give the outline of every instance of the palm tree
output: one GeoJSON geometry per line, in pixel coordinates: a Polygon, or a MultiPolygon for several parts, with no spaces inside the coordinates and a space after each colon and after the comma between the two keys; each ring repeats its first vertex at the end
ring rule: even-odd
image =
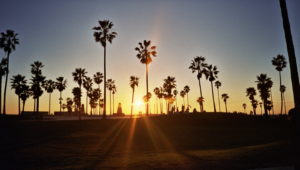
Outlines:
{"type": "Polygon", "coordinates": [[[220,81],[216,81],[215,83],[216,89],[217,87],[218,98],[219,112],[221,112],[220,101],[219,91],[219,87],[222,85],[220,81]]]}
{"type": "Polygon", "coordinates": [[[56,85],[56,89],[60,92],[60,96],[59,101],[60,99],[59,105],[60,103],[60,111],[61,113],[62,105],[62,91],[66,89],[67,82],[68,81],[63,78],[65,77],[59,77],[55,80],[57,80],[56,85]]]}
{"type": "Polygon", "coordinates": [[[186,94],[187,93],[183,90],[180,91],[180,96],[182,97],[183,101],[183,105],[185,108],[185,102],[184,98],[186,94]]]}
{"type": "Polygon", "coordinates": [[[101,92],[99,88],[95,89],[91,89],[89,93],[88,92],[88,96],[90,99],[89,103],[91,108],[91,112],[90,112],[92,116],[93,110],[94,109],[96,108],[98,104],[96,103],[98,102],[100,97],[101,97],[101,92]]]}
{"type": "Polygon", "coordinates": [[[253,108],[253,112],[255,116],[256,115],[257,101],[256,99],[255,101],[255,95],[257,94],[255,89],[254,87],[250,87],[246,89],[246,96],[248,96],[253,108]]]}
{"type": "Polygon", "coordinates": [[[23,91],[23,89],[27,82],[25,79],[25,76],[23,76],[19,74],[14,76],[13,77],[11,80],[11,88],[14,89],[15,89],[15,93],[18,97],[18,113],[20,116],[21,112],[20,109],[21,111],[20,102],[21,98],[20,96],[23,91]]]}
{"type": "MultiPolygon", "coordinates": [[[[277,55],[277,56],[273,58],[272,63],[272,65],[274,65],[276,70],[279,72],[280,88],[282,84],[281,73],[286,66],[286,64],[285,57],[282,55],[277,55]]],[[[282,115],[283,107],[283,95],[281,91],[280,90],[281,96],[281,112],[280,112],[282,115]]]]}
{"type": "Polygon", "coordinates": [[[246,103],[243,103],[242,106],[244,108],[244,112],[246,115],[246,107],[247,107],[246,103]]]}
{"type": "MultiPolygon", "coordinates": [[[[136,56],[140,61],[141,63],[146,65],[146,94],[148,94],[149,93],[148,88],[148,66],[152,61],[152,56],[155,57],[156,57],[157,53],[155,50],[156,50],[156,46],[151,46],[151,42],[150,40],[148,41],[144,40],[143,43],[139,42],[139,46],[134,49],[138,52],[136,56]]],[[[147,101],[146,106],[146,115],[148,115],[149,109],[149,105],[147,101]]]]}
{"type": "Polygon", "coordinates": [[[173,92],[173,93],[175,100],[176,104],[176,108],[178,108],[177,103],[177,99],[178,91],[175,89],[173,92]]]}
{"type": "Polygon", "coordinates": [[[112,88],[112,92],[113,104],[113,113],[115,113],[114,110],[114,96],[117,91],[116,85],[114,84],[112,88]]]}
{"type": "Polygon", "coordinates": [[[213,102],[214,112],[216,112],[216,109],[214,97],[213,82],[217,77],[217,75],[219,71],[218,71],[216,66],[209,65],[208,67],[207,65],[207,71],[206,73],[208,74],[205,74],[207,80],[208,79],[211,83],[212,92],[212,96],[213,102]]]}
{"type": "Polygon", "coordinates": [[[223,93],[221,96],[224,102],[225,106],[226,114],[227,112],[227,101],[229,97],[227,93],[223,93]]]}
{"type": "Polygon", "coordinates": [[[88,114],[88,93],[91,93],[92,89],[93,81],[91,78],[86,76],[83,80],[83,86],[86,91],[86,112],[85,110],[86,114],[88,114]]]}
{"type": "MultiPolygon", "coordinates": [[[[173,89],[177,88],[176,87],[176,82],[175,77],[168,76],[165,80],[164,78],[164,82],[163,86],[165,93],[166,91],[165,98],[167,102],[167,114],[168,114],[170,109],[170,105],[173,101],[173,89]]],[[[187,87],[189,88],[188,85],[187,87]]]]}
{"type": "MultiPolygon", "coordinates": [[[[290,25],[288,15],[288,13],[285,0],[280,0],[280,4],[282,17],[284,32],[285,32],[286,44],[289,58],[290,68],[291,77],[292,83],[293,93],[294,99],[294,103],[296,110],[297,114],[298,113],[300,112],[300,92],[299,77],[298,73],[296,57],[294,47],[290,25]]],[[[300,119],[296,120],[299,121],[299,120],[300,119]]]]}
{"type": "Polygon", "coordinates": [[[281,94],[282,92],[283,100],[284,108],[285,112],[284,112],[286,115],[286,105],[284,93],[286,91],[286,87],[283,85],[281,85],[280,90],[281,94]]]}
{"type": "Polygon", "coordinates": [[[198,103],[200,104],[198,105],[203,104],[204,100],[204,98],[202,97],[198,97],[197,99],[197,103],[198,103]]]}
{"type": "MultiPolygon", "coordinates": [[[[83,81],[86,76],[87,72],[86,73],[85,69],[81,68],[77,68],[76,67],[75,72],[72,73],[73,77],[74,77],[74,81],[78,83],[80,91],[80,93],[82,92],[81,88],[83,81]]],[[[80,110],[81,104],[81,96],[83,95],[76,94],[77,97],[79,97],[79,119],[81,119],[81,108],[80,110]]],[[[79,91],[77,88],[75,92],[78,93],[79,91]]]]}
{"type": "MultiPolygon", "coordinates": [[[[107,41],[112,44],[112,40],[117,36],[117,33],[111,31],[113,26],[113,24],[111,21],[107,20],[101,20],[103,21],[98,21],[99,25],[93,28],[95,31],[93,35],[95,39],[95,41],[100,43],[104,49],[104,82],[106,82],[106,74],[107,76],[106,69],[106,49],[107,41]]],[[[103,119],[107,118],[106,117],[106,86],[104,83],[104,104],[103,115],[103,119]]]]}
{"type": "Polygon", "coordinates": [[[47,92],[48,94],[49,92],[49,114],[51,114],[51,95],[54,90],[55,88],[56,90],[56,82],[55,82],[51,80],[47,80],[42,84],[44,85],[42,85],[47,92]]]}
{"type": "Polygon", "coordinates": [[[9,61],[10,55],[15,49],[17,44],[18,46],[19,42],[19,39],[16,37],[19,35],[12,30],[6,30],[6,33],[2,32],[1,34],[0,41],[0,49],[4,49],[3,50],[6,54],[7,61],[7,65],[5,73],[6,75],[4,91],[4,100],[3,113],[5,116],[6,112],[6,99],[7,85],[8,81],[9,67],[9,61]]]}
{"type": "MultiPolygon", "coordinates": [[[[103,74],[99,72],[95,72],[97,73],[93,75],[94,82],[98,85],[98,89],[100,90],[100,94],[101,92],[100,88],[101,90],[100,85],[103,81],[103,74]]],[[[100,96],[99,99],[98,103],[99,107],[99,116],[100,114],[100,107],[101,109],[100,104],[100,96]]]]}
{"type": "Polygon", "coordinates": [[[73,112],[72,111],[72,109],[73,103],[74,103],[72,99],[68,97],[66,100],[66,104],[68,112],[69,113],[73,112]]]}
{"type": "Polygon", "coordinates": [[[32,85],[31,87],[33,94],[33,98],[35,99],[36,103],[34,111],[39,112],[39,99],[40,97],[43,93],[42,85],[45,79],[45,78],[42,74],[42,70],[41,70],[44,66],[41,61],[36,61],[32,64],[31,65],[31,72],[33,75],[31,81],[32,81],[32,85]]]}
{"type": "Polygon", "coordinates": [[[24,113],[26,100],[32,95],[32,91],[31,91],[29,86],[26,84],[25,84],[22,89],[22,91],[20,95],[20,97],[22,101],[23,105],[22,103],[23,107],[22,105],[23,109],[22,107],[22,113],[24,113]]]}
{"type": "Polygon", "coordinates": [[[135,76],[130,76],[130,84],[129,82],[131,89],[132,87],[132,99],[131,110],[131,114],[130,114],[132,117],[133,111],[134,97],[135,87],[137,87],[139,83],[139,78],[135,76]]]}
{"type": "Polygon", "coordinates": [[[190,87],[188,85],[184,86],[184,87],[183,91],[184,90],[187,97],[187,108],[191,107],[190,106],[189,103],[188,94],[190,90],[190,87]]]}
{"type": "Polygon", "coordinates": [[[73,98],[76,107],[75,108],[75,112],[77,112],[79,117],[79,120],[81,120],[81,113],[80,115],[81,111],[81,98],[82,94],[81,93],[81,89],[78,87],[74,87],[72,90],[73,96],[74,94],[74,100],[73,98]]]}
{"type": "Polygon", "coordinates": [[[110,115],[112,115],[111,100],[111,95],[113,88],[114,84],[114,80],[110,79],[108,79],[106,83],[106,86],[110,92],[110,98],[109,96],[110,100],[110,115]]]}
{"type": "Polygon", "coordinates": [[[257,89],[259,90],[261,99],[262,99],[263,104],[265,111],[265,115],[269,115],[268,114],[267,104],[269,100],[268,99],[270,96],[270,90],[273,84],[272,80],[270,80],[272,79],[266,76],[268,75],[264,74],[259,74],[261,75],[257,76],[257,81],[255,81],[257,84],[257,89]]]}
{"type": "MultiPolygon", "coordinates": [[[[197,72],[197,77],[199,85],[200,93],[200,97],[203,98],[201,86],[201,81],[200,81],[202,77],[202,75],[206,73],[208,71],[206,70],[207,64],[205,62],[205,57],[200,56],[200,57],[198,56],[196,57],[192,60],[192,62],[189,67],[192,71],[192,73],[197,72]]],[[[204,110],[203,103],[199,103],[200,105],[200,111],[203,112],[204,110]]]]}
{"type": "Polygon", "coordinates": [[[2,78],[5,74],[6,76],[7,66],[7,60],[6,58],[2,58],[1,62],[0,63],[0,116],[2,113],[2,78]]]}

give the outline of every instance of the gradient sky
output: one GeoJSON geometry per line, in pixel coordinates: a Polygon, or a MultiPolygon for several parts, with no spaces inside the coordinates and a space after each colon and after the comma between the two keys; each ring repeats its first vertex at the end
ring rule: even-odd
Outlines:
{"type": "MultiPolygon", "coordinates": [[[[243,111],[242,103],[247,103],[247,111],[250,112],[250,103],[245,92],[247,87],[256,87],[255,80],[260,73],[266,73],[275,81],[272,89],[275,112],[279,112],[280,106],[279,80],[278,73],[271,63],[272,58],[278,54],[287,55],[279,4],[279,0],[226,0],[212,0],[208,1],[192,0],[159,0],[155,1],[137,0],[114,0],[110,1],[92,0],[87,1],[79,0],[0,0],[0,33],[10,28],[19,33],[20,44],[11,56],[10,69],[10,77],[19,73],[30,79],[30,64],[37,60],[45,64],[43,74],[49,79],[54,79],[59,76],[64,76],[68,82],[68,87],[63,93],[63,97],[73,97],[70,90],[77,85],[73,80],[72,73],[77,67],[86,68],[89,76],[98,71],[103,72],[103,48],[94,41],[92,28],[98,24],[97,20],[110,19],[114,24],[114,29],[118,34],[117,38],[113,40],[113,44],[107,46],[107,77],[115,80],[117,88],[116,103],[121,102],[125,112],[129,114],[129,109],[132,91],[129,85],[129,76],[134,75],[140,77],[140,84],[136,92],[136,99],[140,101],[145,93],[145,65],[141,64],[137,58],[134,49],[139,41],[145,40],[152,40],[153,45],[157,46],[158,57],[150,64],[149,81],[149,87],[152,92],[155,87],[162,85],[163,79],[170,75],[176,77],[178,91],[182,90],[185,85],[189,85],[191,89],[189,96],[190,104],[200,110],[196,100],[199,95],[199,90],[196,77],[188,68],[194,56],[205,56],[209,64],[217,65],[220,71],[219,80],[223,83],[219,93],[229,93],[228,103],[229,111],[243,111]]],[[[300,38],[300,2],[296,0],[287,0],[288,8],[296,55],[299,56],[300,38]]],[[[288,108],[293,106],[292,90],[289,66],[282,72],[283,82],[287,86],[286,99],[288,108]]],[[[204,106],[207,111],[213,111],[210,82],[202,80],[205,101],[204,106]]],[[[12,90],[8,90],[8,113],[17,113],[17,97],[12,90]]],[[[40,111],[48,111],[48,96],[45,92],[41,99],[40,111]]],[[[53,110],[59,110],[57,90],[53,94],[53,110]]],[[[33,101],[31,97],[27,103],[26,110],[33,110],[33,101]]],[[[182,104],[182,98],[178,97],[178,105],[182,104]]],[[[224,112],[224,103],[221,101],[221,107],[224,112]]],[[[141,107],[135,111],[145,110],[141,107]]],[[[3,50],[0,55],[4,56],[3,50]]]]}

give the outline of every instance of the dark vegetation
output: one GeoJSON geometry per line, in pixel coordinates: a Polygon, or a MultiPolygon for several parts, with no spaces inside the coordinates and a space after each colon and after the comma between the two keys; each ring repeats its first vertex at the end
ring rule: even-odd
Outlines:
{"type": "Polygon", "coordinates": [[[80,121],[33,121],[1,120],[0,126],[1,132],[0,148],[1,155],[0,159],[1,167],[5,169],[42,169],[46,168],[61,169],[69,169],[134,168],[140,169],[151,168],[171,168],[180,169],[185,168],[218,169],[243,169],[267,167],[288,166],[292,165],[290,142],[291,129],[289,120],[284,117],[272,117],[250,116],[239,114],[202,113],[204,114],[179,115],[148,117],[133,119],[115,119],[80,121]]]}

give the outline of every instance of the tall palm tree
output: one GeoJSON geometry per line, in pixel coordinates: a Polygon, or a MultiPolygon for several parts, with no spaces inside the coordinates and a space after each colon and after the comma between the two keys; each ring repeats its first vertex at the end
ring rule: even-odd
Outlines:
{"type": "MultiPolygon", "coordinates": [[[[101,92],[100,88],[101,90],[100,85],[103,81],[103,74],[99,72],[95,72],[97,73],[93,75],[94,82],[98,85],[98,89],[100,90],[100,94],[101,92]]],[[[99,116],[100,114],[100,110],[101,106],[100,108],[100,102],[101,98],[99,96],[98,106],[99,104],[99,116]]]]}
{"type": "Polygon", "coordinates": [[[244,108],[244,112],[246,115],[246,107],[247,107],[246,103],[243,103],[242,106],[244,108]]]}
{"type": "Polygon", "coordinates": [[[164,90],[166,93],[165,98],[167,101],[167,114],[169,113],[170,109],[170,104],[172,103],[173,99],[173,91],[176,87],[176,82],[175,77],[168,76],[165,80],[164,78],[164,82],[163,86],[164,90]]]}
{"type": "MultiPolygon", "coordinates": [[[[111,31],[113,27],[113,23],[111,21],[107,20],[101,20],[103,21],[98,21],[99,25],[93,28],[95,31],[93,35],[95,39],[95,41],[100,43],[104,49],[104,82],[106,82],[106,74],[107,76],[106,69],[106,49],[107,41],[112,44],[112,40],[117,36],[117,33],[112,31],[111,31]]],[[[106,86],[104,83],[104,104],[103,115],[103,119],[107,118],[106,117],[106,86]]]]}
{"type": "Polygon", "coordinates": [[[80,90],[79,90],[74,91],[76,92],[76,96],[79,97],[79,119],[81,119],[81,113],[82,115],[81,110],[83,109],[80,109],[81,105],[81,96],[83,95],[79,94],[81,95],[77,94],[80,91],[81,94],[82,91],[81,86],[82,88],[83,81],[86,76],[87,72],[86,73],[85,69],[81,68],[77,68],[76,67],[75,72],[72,73],[75,82],[78,83],[79,87],[80,90]]]}
{"type": "Polygon", "coordinates": [[[184,86],[184,87],[183,91],[184,90],[187,97],[187,108],[189,108],[190,107],[189,102],[188,94],[190,90],[190,87],[188,85],[184,86]]]}
{"type": "Polygon", "coordinates": [[[229,97],[227,93],[223,93],[221,96],[224,102],[225,106],[226,114],[227,112],[227,101],[229,97]]]}
{"type": "Polygon", "coordinates": [[[177,103],[177,98],[178,92],[176,88],[173,92],[174,97],[176,104],[176,108],[178,108],[177,103]]]}
{"type": "Polygon", "coordinates": [[[252,106],[254,115],[256,115],[257,101],[256,99],[255,101],[255,95],[257,94],[255,89],[254,87],[250,87],[246,89],[246,96],[248,96],[252,106]]]}
{"type": "Polygon", "coordinates": [[[153,91],[154,93],[157,97],[159,101],[160,105],[160,109],[161,115],[163,113],[161,100],[162,96],[162,88],[156,87],[156,89],[155,87],[153,91]]]}
{"type": "Polygon", "coordinates": [[[19,74],[14,76],[13,77],[11,80],[11,88],[14,89],[15,89],[15,93],[18,97],[18,112],[19,116],[21,114],[21,110],[20,103],[21,98],[20,96],[23,91],[23,89],[27,82],[25,78],[25,76],[19,74]]]}
{"type": "Polygon", "coordinates": [[[112,115],[112,111],[111,100],[111,96],[114,84],[114,80],[110,79],[108,79],[106,83],[106,86],[110,92],[110,97],[109,95],[110,103],[110,115],[112,115]]]}
{"type": "Polygon", "coordinates": [[[67,82],[68,81],[63,78],[65,77],[59,77],[55,80],[57,80],[56,83],[56,88],[60,93],[60,99],[59,97],[60,103],[59,101],[60,107],[60,111],[61,113],[62,105],[62,91],[66,89],[67,82]]]}
{"type": "Polygon", "coordinates": [[[112,111],[113,109],[113,113],[115,113],[114,110],[114,96],[117,91],[116,85],[114,84],[112,88],[112,95],[113,105],[112,109],[113,107],[112,111]]]}
{"type": "Polygon", "coordinates": [[[72,90],[72,92],[74,96],[74,102],[76,107],[75,108],[75,112],[77,112],[79,117],[79,120],[81,120],[81,113],[80,115],[81,111],[81,98],[82,94],[81,93],[81,89],[78,87],[74,87],[72,90]]]}
{"type": "Polygon", "coordinates": [[[185,101],[184,96],[185,98],[186,92],[183,90],[180,91],[180,96],[182,97],[183,101],[183,105],[185,108],[185,101]]]}
{"type": "Polygon", "coordinates": [[[218,71],[216,66],[209,65],[208,67],[207,65],[207,71],[206,73],[208,74],[205,74],[206,78],[207,79],[211,82],[212,96],[213,102],[214,112],[216,112],[215,100],[214,97],[213,82],[215,79],[216,81],[217,75],[219,71],[218,71]]]}
{"type": "Polygon", "coordinates": [[[284,110],[284,114],[286,114],[286,105],[285,98],[284,94],[286,90],[286,88],[283,84],[282,86],[281,84],[280,91],[282,94],[283,98],[284,110]]]}
{"type": "MultiPolygon", "coordinates": [[[[276,70],[279,72],[280,88],[282,84],[281,73],[286,66],[286,64],[287,64],[284,56],[282,55],[277,55],[277,56],[273,58],[272,63],[272,65],[274,65],[276,70]]],[[[281,91],[280,90],[281,96],[281,109],[280,113],[282,114],[283,110],[283,95],[281,91]]]]}
{"type": "Polygon", "coordinates": [[[20,97],[22,101],[23,105],[22,103],[23,106],[22,107],[22,113],[24,113],[26,100],[32,95],[32,91],[31,91],[29,86],[26,84],[25,84],[22,89],[22,91],[20,95],[20,97]]]}
{"type": "Polygon", "coordinates": [[[6,58],[2,58],[1,62],[0,63],[0,116],[2,113],[2,78],[5,74],[6,76],[7,66],[7,60],[6,58]]]}
{"type": "Polygon", "coordinates": [[[93,81],[91,78],[86,76],[83,80],[83,86],[86,91],[86,109],[85,111],[87,115],[88,113],[88,94],[92,92],[90,91],[94,90],[92,89],[93,81]]]}
{"type": "Polygon", "coordinates": [[[221,112],[220,101],[219,91],[219,87],[221,87],[221,85],[222,85],[220,81],[216,81],[215,84],[216,89],[217,87],[218,98],[219,112],[221,112]]]}
{"type": "Polygon", "coordinates": [[[272,78],[267,77],[267,74],[259,74],[261,75],[257,76],[257,81],[255,81],[257,84],[257,89],[259,90],[261,99],[262,100],[265,111],[265,115],[268,115],[268,108],[267,108],[270,95],[270,90],[273,84],[272,80],[270,79],[272,78]]]}
{"type": "Polygon", "coordinates": [[[51,80],[47,80],[43,83],[42,87],[43,86],[47,93],[49,93],[49,114],[51,114],[51,96],[52,92],[56,89],[56,82],[55,82],[51,80]]]}
{"type": "Polygon", "coordinates": [[[9,67],[9,63],[10,55],[15,49],[17,44],[18,46],[19,42],[19,39],[16,37],[19,35],[12,30],[6,30],[6,32],[2,32],[0,35],[1,35],[0,40],[0,49],[4,49],[3,50],[6,54],[7,61],[6,74],[5,85],[4,89],[4,93],[3,114],[6,114],[6,99],[7,85],[8,81],[9,67]]]}
{"type": "MultiPolygon", "coordinates": [[[[137,51],[137,55],[136,56],[140,61],[141,63],[146,65],[146,94],[150,93],[149,92],[148,87],[148,66],[152,61],[152,56],[155,57],[156,57],[157,53],[155,50],[156,50],[156,46],[151,46],[151,41],[144,40],[142,44],[142,42],[137,43],[140,45],[134,49],[137,51]]],[[[149,109],[149,104],[147,101],[146,106],[146,115],[148,115],[149,109]]]]}
{"type": "MultiPolygon", "coordinates": [[[[205,57],[200,56],[200,57],[198,56],[193,59],[191,65],[190,63],[189,69],[193,70],[192,71],[192,73],[197,72],[197,77],[199,85],[200,93],[200,97],[203,98],[201,85],[201,81],[200,81],[202,77],[202,75],[206,73],[208,71],[206,70],[207,64],[205,62],[205,57]]],[[[203,112],[204,110],[203,103],[199,103],[200,105],[200,111],[203,112]]]]}
{"type": "Polygon", "coordinates": [[[135,76],[130,76],[130,84],[129,82],[131,89],[132,87],[132,98],[131,111],[130,116],[132,116],[133,112],[134,98],[135,87],[137,87],[139,83],[139,78],[135,76]]]}
{"type": "Polygon", "coordinates": [[[45,76],[42,75],[42,69],[44,66],[41,61],[36,61],[32,64],[31,65],[31,72],[33,75],[31,79],[32,83],[32,86],[31,86],[33,94],[33,98],[35,99],[36,103],[34,111],[39,112],[39,99],[40,97],[43,93],[42,85],[45,79],[45,76]]]}
{"type": "MultiPolygon", "coordinates": [[[[298,73],[296,57],[294,47],[290,25],[288,15],[288,13],[285,0],[280,0],[280,5],[282,17],[284,31],[286,40],[286,44],[289,58],[290,69],[292,84],[294,100],[296,111],[298,114],[300,111],[300,92],[299,77],[298,73]]],[[[300,129],[299,127],[298,125],[298,129],[300,129]]],[[[299,132],[299,131],[300,130],[296,131],[299,132]]],[[[299,143],[299,142],[300,141],[296,142],[299,143]]]]}

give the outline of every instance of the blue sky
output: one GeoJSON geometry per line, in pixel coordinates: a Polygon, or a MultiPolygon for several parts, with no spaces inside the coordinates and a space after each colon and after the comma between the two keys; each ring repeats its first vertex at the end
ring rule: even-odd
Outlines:
{"type": "MultiPolygon", "coordinates": [[[[149,79],[149,84],[151,91],[154,87],[162,85],[163,81],[168,75],[176,77],[178,90],[182,90],[185,85],[191,86],[190,99],[191,106],[198,108],[196,101],[199,91],[196,76],[187,68],[194,56],[205,56],[208,63],[217,65],[220,71],[219,80],[223,83],[219,93],[228,93],[230,97],[228,104],[231,111],[242,111],[242,103],[247,103],[249,112],[250,106],[249,100],[245,96],[246,87],[255,86],[256,76],[261,73],[266,73],[274,80],[273,94],[275,106],[275,111],[279,109],[280,96],[279,92],[278,73],[271,64],[271,59],[279,54],[287,55],[279,5],[279,1],[275,0],[213,0],[209,1],[191,0],[133,1],[127,0],[100,1],[96,0],[83,1],[79,0],[44,0],[40,1],[0,0],[0,32],[13,28],[19,34],[20,44],[11,56],[10,71],[10,76],[20,73],[30,77],[30,64],[37,60],[42,61],[45,65],[43,72],[48,78],[53,79],[59,76],[64,76],[68,81],[68,88],[63,93],[64,98],[72,97],[71,90],[76,85],[70,73],[78,67],[86,68],[89,77],[97,71],[103,72],[103,48],[94,42],[92,28],[97,25],[97,20],[110,19],[114,24],[114,30],[119,34],[108,47],[107,56],[108,77],[116,80],[117,90],[116,101],[123,103],[126,112],[130,104],[131,90],[128,84],[130,75],[135,75],[141,78],[140,84],[137,90],[136,99],[140,99],[145,93],[145,66],[139,63],[134,49],[138,42],[144,40],[152,40],[153,45],[157,46],[158,57],[154,59],[150,66],[149,79]]],[[[297,57],[299,56],[300,38],[300,17],[299,12],[300,2],[296,0],[287,0],[287,3],[297,57]]],[[[289,67],[283,71],[283,80],[287,88],[286,98],[289,107],[293,105],[289,67]]],[[[205,105],[207,111],[212,111],[211,91],[209,81],[202,80],[204,89],[205,105]]],[[[9,91],[9,113],[17,113],[17,98],[13,91],[9,91]]],[[[47,110],[48,96],[45,92],[41,99],[41,110],[47,110]]],[[[54,92],[52,101],[54,110],[58,110],[58,92],[54,92]]],[[[31,111],[32,98],[26,108],[31,111]]],[[[180,97],[178,101],[180,105],[182,101],[180,97]]],[[[0,56],[5,56],[1,50],[0,56]]]]}

